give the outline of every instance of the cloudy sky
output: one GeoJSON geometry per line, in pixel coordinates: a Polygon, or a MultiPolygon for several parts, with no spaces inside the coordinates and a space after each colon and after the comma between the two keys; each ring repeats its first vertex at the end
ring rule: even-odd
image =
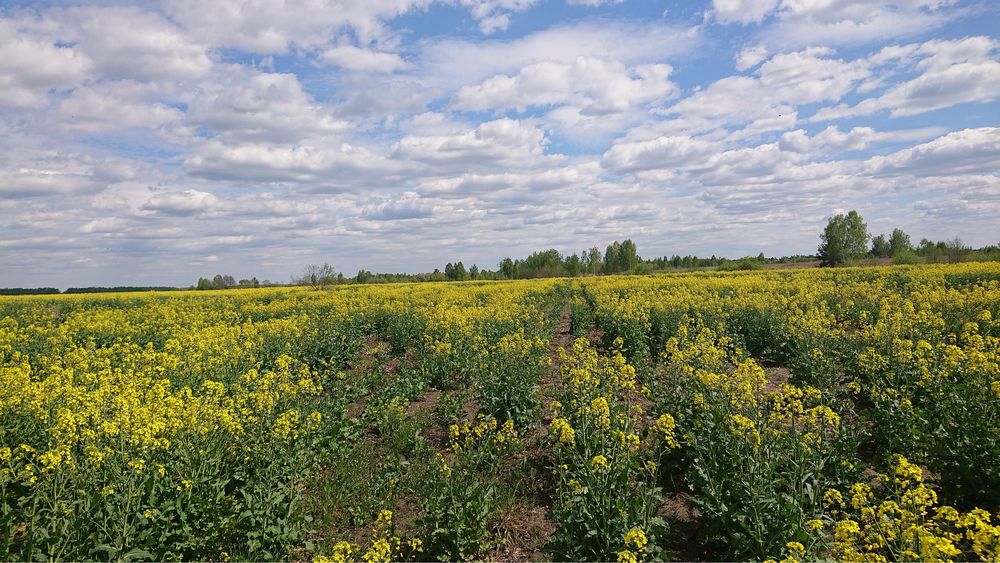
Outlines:
{"type": "Polygon", "coordinates": [[[452,260],[494,269],[499,259],[553,246],[566,254],[631,236],[644,256],[677,254],[776,255],[814,252],[826,217],[857,208],[874,233],[902,226],[915,240],[959,237],[972,246],[1000,241],[1000,3],[990,0],[672,0],[167,0],[145,3],[108,0],[91,2],[0,2],[0,286],[193,284],[198,276],[219,273],[284,281],[307,264],[328,261],[339,270],[428,271],[452,260]]]}

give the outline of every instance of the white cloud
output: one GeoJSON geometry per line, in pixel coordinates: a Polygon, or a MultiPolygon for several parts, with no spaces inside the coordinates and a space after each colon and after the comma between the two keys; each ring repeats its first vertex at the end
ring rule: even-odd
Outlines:
{"type": "Polygon", "coordinates": [[[739,23],[743,24],[758,23],[777,6],[779,0],[713,0],[713,13],[716,19],[723,23],[739,23]]]}
{"type": "Polygon", "coordinates": [[[324,50],[319,56],[320,60],[345,69],[355,71],[366,71],[388,73],[405,68],[406,63],[400,56],[393,53],[379,52],[350,45],[340,45],[324,50]]]}
{"type": "Polygon", "coordinates": [[[678,115],[678,125],[682,130],[698,132],[728,125],[739,125],[755,122],[765,130],[769,119],[790,127],[786,116],[796,111],[797,106],[825,101],[837,101],[853,90],[856,84],[871,74],[865,61],[845,61],[833,58],[831,50],[823,48],[810,48],[799,52],[778,54],[760,66],[753,76],[731,76],[724,78],[662,110],[664,115],[678,115]]]}
{"type": "Polygon", "coordinates": [[[96,191],[99,187],[90,175],[83,171],[77,172],[72,171],[46,168],[22,168],[9,170],[0,170],[0,193],[6,198],[25,198],[55,196],[65,196],[96,191]]]}
{"type": "Polygon", "coordinates": [[[213,66],[205,47],[194,42],[166,19],[152,12],[131,6],[81,6],[53,12],[48,16],[60,27],[60,37],[78,42],[75,48],[93,60],[94,71],[107,78],[158,81],[176,79],[195,79],[206,75],[213,66]]]}
{"type": "Polygon", "coordinates": [[[89,221],[79,227],[79,231],[83,233],[92,234],[108,234],[119,233],[125,230],[133,224],[130,221],[116,217],[104,217],[89,221]]]}
{"type": "Polygon", "coordinates": [[[736,69],[742,72],[750,69],[756,66],[762,62],[767,58],[767,51],[766,47],[758,45],[753,47],[743,48],[738,54],[736,58],[736,69]]]}
{"type": "Polygon", "coordinates": [[[787,132],[782,135],[779,144],[782,150],[800,153],[817,153],[822,152],[853,151],[864,149],[878,136],[877,132],[872,127],[856,127],[847,132],[842,132],[835,126],[830,126],[811,138],[803,129],[787,132]]]}
{"type": "Polygon", "coordinates": [[[209,44],[232,47],[256,53],[269,54],[285,53],[292,45],[312,49],[325,45],[334,32],[347,28],[355,33],[363,45],[376,40],[386,33],[383,21],[416,10],[423,9],[431,4],[431,0],[375,0],[355,1],[333,0],[312,0],[296,7],[289,7],[285,3],[266,0],[214,0],[210,2],[199,0],[165,0],[166,9],[170,16],[195,37],[209,44]]]}
{"type": "MultiPolygon", "coordinates": [[[[812,121],[830,120],[863,115],[868,115],[887,110],[893,118],[919,114],[964,103],[993,101],[1000,98],[1000,62],[996,58],[996,53],[1000,46],[994,39],[983,37],[970,37],[951,41],[929,41],[915,48],[894,51],[894,57],[921,58],[915,65],[922,73],[911,80],[897,83],[890,87],[880,96],[866,99],[852,106],[844,104],[818,110],[812,121]]],[[[887,58],[883,49],[876,60],[881,63],[887,58]]]]}
{"type": "Polygon", "coordinates": [[[587,21],[554,26],[514,39],[503,41],[496,40],[474,41],[449,39],[430,41],[422,44],[420,60],[413,70],[418,74],[423,85],[448,90],[479,83],[498,74],[513,74],[535,63],[548,62],[571,65],[581,57],[599,58],[620,62],[627,66],[662,63],[690,50],[701,41],[700,29],[658,22],[587,21]]]}
{"type": "Polygon", "coordinates": [[[262,73],[234,67],[217,78],[217,82],[207,86],[195,95],[187,110],[187,121],[194,126],[205,127],[227,141],[258,141],[287,142],[319,136],[336,135],[352,129],[352,124],[333,117],[330,111],[314,101],[302,88],[296,75],[287,73],[262,73]]]}
{"type": "Polygon", "coordinates": [[[536,4],[539,0],[459,0],[460,4],[468,8],[475,19],[479,22],[481,31],[485,34],[491,34],[497,31],[506,30],[510,22],[511,13],[527,10],[536,4]]]}
{"type": "Polygon", "coordinates": [[[629,110],[633,105],[662,100],[675,93],[676,86],[667,79],[673,67],[665,64],[639,65],[629,68],[620,62],[590,57],[580,57],[571,64],[548,62],[536,63],[523,68],[515,76],[501,75],[495,76],[476,86],[467,86],[458,90],[452,104],[456,109],[479,110],[517,108],[520,112],[531,106],[549,106],[572,103],[585,114],[599,114],[618,113],[629,110]]]}
{"type": "Polygon", "coordinates": [[[943,25],[952,15],[950,8],[955,2],[948,0],[713,0],[714,8],[712,12],[716,20],[725,23],[752,24],[772,16],[775,21],[757,34],[759,39],[771,49],[793,49],[816,45],[841,45],[862,44],[915,35],[943,25]]]}
{"type": "Polygon", "coordinates": [[[414,192],[407,192],[397,197],[391,197],[383,199],[377,203],[370,204],[363,207],[361,211],[361,216],[369,219],[383,221],[395,220],[418,219],[431,217],[435,211],[435,206],[414,192]]]}
{"type": "Polygon", "coordinates": [[[254,184],[263,184],[288,182],[308,184],[313,191],[358,191],[374,186],[384,187],[394,181],[392,176],[401,170],[400,164],[387,161],[383,156],[363,147],[345,143],[331,145],[309,144],[294,145],[244,142],[232,145],[210,139],[189,153],[184,162],[185,169],[193,175],[212,180],[228,180],[254,184]]]}
{"type": "Polygon", "coordinates": [[[182,111],[155,101],[155,95],[144,85],[128,81],[112,81],[76,88],[70,96],[62,100],[52,114],[58,127],[77,132],[86,133],[105,132],[133,128],[145,128],[154,129],[166,124],[180,121],[184,115],[182,111]]]}
{"type": "Polygon", "coordinates": [[[210,193],[191,189],[181,191],[157,193],[142,205],[143,210],[174,215],[191,215],[210,211],[217,208],[220,203],[218,198],[210,193]]]}
{"type": "Polygon", "coordinates": [[[718,143],[684,136],[664,136],[652,140],[620,143],[616,144],[604,154],[602,161],[604,167],[613,171],[623,173],[654,169],[667,169],[677,167],[696,165],[711,155],[718,152],[722,146],[718,143]]]}
{"type": "Polygon", "coordinates": [[[394,159],[415,161],[434,166],[438,173],[462,170],[490,170],[498,168],[524,169],[537,167],[547,161],[553,161],[552,157],[546,159],[544,154],[545,136],[541,129],[526,122],[504,118],[483,123],[471,130],[452,135],[418,136],[405,136],[393,146],[392,155],[394,159]]]}
{"type": "Polygon", "coordinates": [[[64,46],[57,46],[50,40],[19,30],[13,21],[0,19],[0,106],[27,107],[37,107],[46,104],[49,90],[70,88],[84,80],[92,66],[90,59],[75,48],[64,46]]]}
{"type": "Polygon", "coordinates": [[[953,132],[925,143],[901,150],[886,156],[874,156],[865,162],[867,172],[874,175],[895,175],[906,174],[920,176],[941,176],[984,173],[1000,174],[1000,127],[984,127],[953,132]]]}

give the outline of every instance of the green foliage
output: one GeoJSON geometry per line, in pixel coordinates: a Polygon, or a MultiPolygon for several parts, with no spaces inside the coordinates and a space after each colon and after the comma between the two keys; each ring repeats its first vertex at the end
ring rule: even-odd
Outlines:
{"type": "Polygon", "coordinates": [[[498,426],[496,419],[486,418],[473,425],[453,425],[450,429],[450,447],[447,455],[438,454],[436,462],[429,468],[425,478],[426,486],[421,504],[422,512],[420,523],[426,531],[427,555],[446,561],[466,560],[486,549],[490,538],[489,521],[500,502],[499,487],[501,465],[506,457],[523,447],[511,422],[498,426]]]}
{"type": "Polygon", "coordinates": [[[900,229],[896,227],[892,232],[889,241],[889,256],[895,257],[902,253],[912,251],[913,249],[909,235],[900,229]]]}
{"type": "Polygon", "coordinates": [[[879,258],[888,257],[892,255],[890,243],[884,234],[879,234],[872,239],[871,255],[879,258]]]}
{"type": "Polygon", "coordinates": [[[480,354],[483,359],[482,370],[478,379],[479,385],[477,398],[482,412],[502,423],[511,420],[517,429],[525,429],[536,417],[539,405],[538,386],[542,372],[547,368],[547,344],[539,338],[526,338],[522,331],[502,337],[495,345],[484,348],[480,354]]]}
{"type": "Polygon", "coordinates": [[[745,257],[737,260],[726,260],[719,265],[717,269],[720,271],[737,271],[758,270],[763,267],[761,263],[758,259],[750,257],[745,257]]]}
{"type": "Polygon", "coordinates": [[[604,271],[607,273],[624,273],[631,272],[638,266],[640,259],[637,254],[637,250],[635,245],[629,238],[620,243],[616,241],[607,247],[604,257],[604,271]]]}
{"type": "Polygon", "coordinates": [[[904,250],[893,255],[893,264],[900,265],[908,265],[917,264],[922,261],[915,251],[911,250],[904,250]]]}
{"type": "Polygon", "coordinates": [[[862,257],[867,253],[867,245],[869,237],[866,226],[861,217],[856,211],[852,210],[845,215],[839,214],[830,219],[821,236],[821,243],[817,251],[824,266],[835,266],[862,257]]]}
{"type": "Polygon", "coordinates": [[[624,557],[657,559],[663,556],[659,542],[667,528],[666,522],[655,513],[663,497],[655,481],[657,469],[654,460],[661,450],[676,444],[673,434],[673,420],[666,416],[646,432],[648,439],[644,441],[639,435],[644,433],[637,415],[642,413],[633,399],[636,390],[635,371],[617,350],[610,356],[601,356],[581,338],[573,343],[572,353],[561,355],[561,368],[565,387],[558,402],[552,405],[554,417],[549,428],[551,441],[555,450],[556,496],[551,514],[559,525],[546,547],[554,559],[564,561],[620,559],[624,557]]]}
{"type": "Polygon", "coordinates": [[[765,373],[739,350],[731,348],[731,341],[698,324],[683,327],[666,346],[665,365],[658,376],[656,412],[671,412],[676,418],[678,434],[684,436],[679,452],[665,460],[665,466],[682,471],[693,493],[692,501],[702,514],[706,544],[720,558],[730,560],[779,558],[785,541],[792,540],[809,545],[819,539],[807,523],[821,513],[821,494],[826,488],[842,483],[851,473],[840,463],[851,451],[854,444],[837,414],[824,405],[822,393],[816,388],[786,385],[772,392],[764,392],[765,373]]]}

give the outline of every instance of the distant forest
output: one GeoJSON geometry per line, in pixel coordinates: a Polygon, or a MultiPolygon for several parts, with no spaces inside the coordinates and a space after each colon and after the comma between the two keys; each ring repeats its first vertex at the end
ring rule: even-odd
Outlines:
{"type": "MultiPolygon", "coordinates": [[[[537,251],[522,259],[503,258],[494,271],[473,264],[467,268],[461,259],[427,273],[376,273],[363,269],[349,277],[328,263],[308,265],[301,273],[292,276],[291,283],[278,283],[268,280],[260,281],[255,277],[236,280],[233,276],[218,274],[211,278],[201,277],[195,285],[186,288],[133,286],[68,288],[64,293],[96,293],[186,289],[209,290],[251,288],[293,285],[319,288],[343,284],[523,279],[616,274],[647,274],[659,272],[711,269],[724,271],[751,270],[782,264],[810,264],[828,266],[874,263],[908,264],[929,262],[1000,261],[1000,244],[974,249],[965,245],[958,239],[937,242],[923,239],[916,245],[911,244],[909,235],[897,228],[889,235],[870,236],[862,218],[854,211],[832,217],[820,238],[821,242],[816,255],[766,257],[762,254],[734,259],[713,256],[676,255],[645,259],[640,256],[634,242],[629,239],[608,245],[603,252],[596,246],[576,254],[564,255],[554,249],[537,251]]],[[[0,288],[0,295],[32,295],[61,293],[57,288],[0,288]]]]}

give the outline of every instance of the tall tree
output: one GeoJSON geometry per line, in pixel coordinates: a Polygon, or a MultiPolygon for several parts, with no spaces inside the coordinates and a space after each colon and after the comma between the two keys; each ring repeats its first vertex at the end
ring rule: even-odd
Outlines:
{"type": "Polygon", "coordinates": [[[583,265],[580,255],[573,254],[566,257],[564,263],[565,270],[569,276],[574,277],[578,276],[581,273],[583,265]]]}
{"type": "Polygon", "coordinates": [[[515,265],[511,258],[507,257],[501,261],[499,266],[500,272],[503,278],[508,279],[514,279],[516,272],[515,265]]]}
{"type": "Polygon", "coordinates": [[[601,252],[596,245],[588,250],[585,254],[587,258],[587,262],[592,274],[596,276],[601,265],[602,261],[602,257],[601,252]]]}
{"type": "Polygon", "coordinates": [[[620,272],[631,272],[636,269],[640,261],[636,246],[631,239],[627,239],[622,242],[618,259],[619,258],[620,272]]]}
{"type": "Polygon", "coordinates": [[[890,255],[895,256],[903,252],[913,250],[909,235],[900,229],[897,228],[892,231],[889,241],[890,255]]]}
{"type": "Polygon", "coordinates": [[[621,242],[615,241],[607,247],[604,254],[604,269],[606,273],[618,273],[620,260],[619,255],[621,248],[621,242]]]}
{"type": "Polygon", "coordinates": [[[878,258],[886,257],[891,255],[890,243],[884,234],[879,234],[872,239],[872,244],[871,251],[872,255],[878,258]]]}
{"type": "Polygon", "coordinates": [[[840,265],[849,260],[860,258],[867,253],[869,236],[866,225],[859,214],[854,209],[846,214],[838,214],[830,219],[821,236],[821,243],[817,249],[823,265],[828,266],[840,265]]]}

